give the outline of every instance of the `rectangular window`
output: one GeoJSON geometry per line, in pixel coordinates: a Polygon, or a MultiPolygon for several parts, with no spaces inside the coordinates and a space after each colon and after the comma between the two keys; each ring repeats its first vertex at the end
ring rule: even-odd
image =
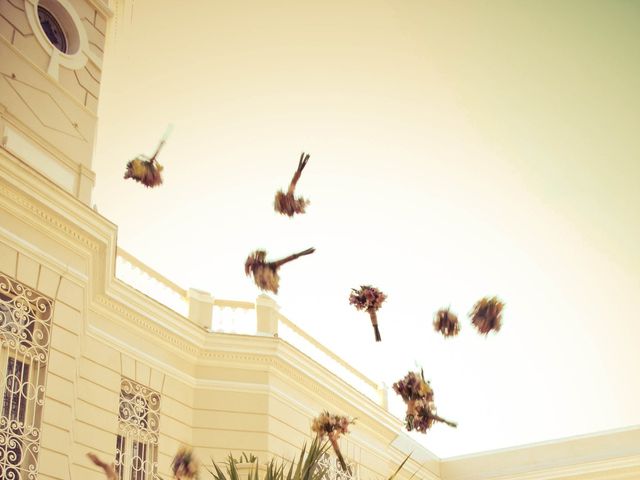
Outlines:
{"type": "Polygon", "coordinates": [[[0,273],[0,373],[0,394],[2,398],[2,407],[0,411],[0,479],[24,480],[36,478],[38,470],[37,455],[39,448],[41,416],[45,395],[45,380],[49,349],[53,302],[39,293],[0,273]]]}
{"type": "Polygon", "coordinates": [[[119,480],[154,480],[159,479],[157,474],[158,438],[160,397],[158,393],[142,385],[124,377],[121,382],[121,390],[119,406],[119,431],[116,441],[116,470],[119,480]]]}

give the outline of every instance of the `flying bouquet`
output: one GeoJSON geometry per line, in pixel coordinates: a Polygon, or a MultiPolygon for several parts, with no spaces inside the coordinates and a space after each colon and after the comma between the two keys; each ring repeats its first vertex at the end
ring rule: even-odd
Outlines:
{"type": "Polygon", "coordinates": [[[164,167],[157,162],[157,157],[165,143],[173,126],[169,126],[156,151],[150,159],[144,155],[140,155],[127,163],[124,179],[132,178],[146,186],[152,188],[161,185],[163,181],[161,174],[164,167]]]}
{"type": "Polygon", "coordinates": [[[341,466],[343,471],[352,474],[349,469],[339,448],[338,440],[341,435],[349,433],[348,429],[350,424],[354,424],[354,421],[345,416],[337,415],[324,411],[318,417],[314,418],[312,425],[312,431],[316,433],[321,440],[325,435],[330,442],[341,466]]]}
{"type": "Polygon", "coordinates": [[[274,208],[276,212],[291,217],[295,214],[303,214],[310,202],[302,197],[294,197],[295,186],[300,178],[302,171],[306,165],[310,157],[310,155],[303,152],[300,157],[298,167],[290,183],[288,190],[286,194],[280,189],[276,194],[274,202],[274,208]]]}
{"type": "Polygon", "coordinates": [[[407,410],[405,419],[407,431],[415,430],[422,433],[426,433],[436,421],[444,423],[452,427],[457,427],[456,423],[447,420],[437,415],[436,410],[433,391],[430,385],[424,378],[422,370],[420,373],[413,372],[409,372],[404,378],[393,384],[393,390],[400,395],[407,406],[407,410]]]}
{"type": "Polygon", "coordinates": [[[193,452],[190,448],[182,446],[178,451],[172,460],[171,467],[175,480],[192,480],[197,479],[198,473],[199,463],[193,454],[193,452]]]}
{"type": "Polygon", "coordinates": [[[381,341],[380,333],[378,328],[377,311],[388,296],[378,289],[368,285],[366,286],[361,286],[360,290],[352,289],[349,299],[349,303],[355,306],[359,310],[363,310],[369,313],[374,330],[375,335],[375,339],[377,342],[381,341]]]}
{"type": "Polygon", "coordinates": [[[493,330],[497,332],[500,330],[502,321],[502,310],[505,304],[496,297],[484,297],[475,304],[470,314],[471,321],[480,334],[486,335],[493,330]]]}
{"type": "Polygon", "coordinates": [[[247,257],[245,264],[245,272],[247,276],[252,274],[256,285],[261,289],[266,291],[270,291],[276,294],[278,293],[279,281],[278,269],[283,265],[302,256],[311,254],[315,252],[315,248],[311,248],[274,262],[266,262],[266,251],[262,250],[256,250],[247,257]]]}
{"type": "Polygon", "coordinates": [[[448,309],[440,309],[435,315],[433,325],[435,330],[441,333],[445,338],[455,336],[459,333],[460,325],[457,316],[452,312],[448,309]]]}
{"type": "Polygon", "coordinates": [[[86,454],[93,463],[104,471],[105,475],[108,480],[118,480],[114,463],[108,464],[100,459],[96,454],[91,452],[86,454]]]}

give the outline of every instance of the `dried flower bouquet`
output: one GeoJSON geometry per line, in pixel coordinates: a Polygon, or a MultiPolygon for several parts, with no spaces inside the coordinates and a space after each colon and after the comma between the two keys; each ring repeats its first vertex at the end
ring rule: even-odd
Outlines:
{"type": "Polygon", "coordinates": [[[310,155],[303,152],[300,157],[298,167],[290,183],[290,184],[286,194],[280,189],[276,194],[274,202],[274,209],[281,214],[291,217],[295,214],[303,214],[310,202],[302,197],[294,197],[294,191],[297,183],[300,178],[301,174],[307,163],[310,157],[310,155]]]}
{"type": "Polygon", "coordinates": [[[433,324],[434,329],[442,334],[445,338],[455,336],[460,332],[460,324],[456,315],[448,309],[442,309],[435,313],[433,324]]]}
{"type": "Polygon", "coordinates": [[[279,280],[278,269],[283,265],[302,256],[311,254],[315,252],[315,248],[309,248],[309,249],[299,252],[277,261],[271,262],[266,262],[266,251],[262,250],[257,250],[251,253],[247,258],[245,264],[245,273],[247,276],[252,275],[255,283],[260,289],[273,292],[274,294],[278,294],[279,284],[279,280]]]}
{"type": "Polygon", "coordinates": [[[175,480],[194,480],[198,478],[199,461],[195,457],[192,450],[182,445],[172,460],[171,467],[175,480]]]}
{"type": "Polygon", "coordinates": [[[486,335],[491,331],[499,331],[502,324],[502,311],[504,307],[504,303],[500,301],[497,297],[484,297],[475,304],[469,315],[472,323],[476,328],[480,334],[486,335]]]}
{"type": "Polygon", "coordinates": [[[351,473],[339,448],[338,441],[341,435],[349,433],[348,429],[351,424],[353,424],[353,420],[345,416],[337,415],[324,411],[312,421],[312,431],[316,433],[321,440],[325,435],[330,442],[339,461],[343,471],[351,473]]]}
{"type": "Polygon", "coordinates": [[[404,378],[393,384],[394,391],[399,394],[407,406],[407,410],[405,419],[407,431],[415,430],[422,433],[426,433],[436,421],[444,423],[452,427],[457,427],[456,423],[445,419],[437,415],[436,410],[433,391],[429,383],[424,378],[422,370],[420,373],[412,372],[408,372],[404,378]]]}
{"type": "Polygon", "coordinates": [[[349,303],[355,306],[359,310],[367,311],[369,313],[372,325],[374,329],[375,339],[377,342],[381,341],[381,338],[378,326],[377,312],[388,296],[378,289],[369,285],[360,286],[360,290],[352,289],[349,299],[349,303]]]}
{"type": "Polygon", "coordinates": [[[127,163],[124,179],[131,178],[141,183],[147,187],[152,188],[161,185],[163,181],[161,173],[164,167],[157,162],[157,157],[164,145],[171,130],[171,125],[161,140],[159,145],[156,151],[150,159],[144,155],[140,155],[127,163]]]}

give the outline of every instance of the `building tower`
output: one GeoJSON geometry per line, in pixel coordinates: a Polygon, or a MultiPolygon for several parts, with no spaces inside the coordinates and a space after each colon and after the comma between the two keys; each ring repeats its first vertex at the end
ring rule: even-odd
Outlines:
{"type": "Polygon", "coordinates": [[[95,178],[91,165],[96,134],[98,101],[107,23],[112,14],[107,4],[100,0],[1,0],[0,5],[0,136],[3,147],[14,156],[84,203],[90,204],[95,178]]]}
{"type": "Polygon", "coordinates": [[[80,335],[85,302],[82,284],[90,268],[85,255],[73,245],[74,239],[95,251],[96,245],[86,243],[97,231],[77,219],[81,217],[96,225],[105,223],[89,208],[95,179],[92,163],[97,123],[97,109],[108,20],[113,14],[107,3],[100,0],[0,0],[0,400],[0,478],[20,480],[43,478],[99,478],[97,473],[89,472],[76,444],[83,434],[75,426],[79,371],[76,359],[80,350],[80,335]]]}

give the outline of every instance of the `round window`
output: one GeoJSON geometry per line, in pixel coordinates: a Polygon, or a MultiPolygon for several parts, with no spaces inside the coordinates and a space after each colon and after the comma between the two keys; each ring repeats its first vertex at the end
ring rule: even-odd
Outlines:
{"type": "Polygon", "coordinates": [[[51,12],[42,6],[38,6],[38,18],[44,32],[49,41],[53,44],[53,46],[63,53],[67,53],[67,38],[63,29],[58,21],[51,12]]]}

